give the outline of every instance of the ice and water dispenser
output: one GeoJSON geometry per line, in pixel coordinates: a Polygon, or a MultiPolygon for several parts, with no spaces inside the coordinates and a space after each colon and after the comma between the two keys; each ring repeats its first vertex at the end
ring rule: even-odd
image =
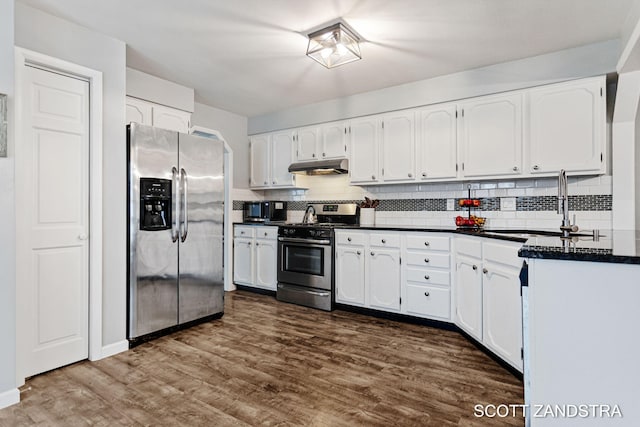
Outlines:
{"type": "Polygon", "coordinates": [[[140,178],[140,230],[154,231],[170,229],[172,224],[171,212],[172,200],[172,181],[167,179],[145,178],[140,178]]]}

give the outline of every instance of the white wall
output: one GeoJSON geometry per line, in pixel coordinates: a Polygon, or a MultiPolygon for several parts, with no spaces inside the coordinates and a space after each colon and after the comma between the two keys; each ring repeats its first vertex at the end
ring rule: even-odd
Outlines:
{"type": "Polygon", "coordinates": [[[194,89],[183,86],[151,75],[131,68],[126,68],[126,93],[130,96],[190,112],[194,112],[194,89]]]}
{"type": "Polygon", "coordinates": [[[294,127],[431,104],[517,89],[560,81],[604,74],[614,72],[620,53],[620,40],[612,40],[534,57],[485,67],[355,95],[303,106],[249,118],[248,130],[250,135],[263,132],[294,127]]]}
{"type": "Polygon", "coordinates": [[[103,346],[119,342],[126,339],[126,146],[125,119],[125,86],[126,48],[124,43],[19,3],[15,7],[15,45],[103,72],[103,225],[105,232],[103,238],[103,346]]]}
{"type": "Polygon", "coordinates": [[[0,159],[0,243],[0,312],[0,408],[4,406],[1,397],[4,393],[14,389],[16,385],[15,366],[15,261],[15,239],[14,226],[15,222],[14,211],[15,202],[14,195],[14,164],[12,139],[13,129],[12,109],[14,100],[14,0],[0,0],[0,59],[0,93],[8,94],[9,106],[8,130],[9,136],[8,157],[0,159]]]}
{"type": "Polygon", "coordinates": [[[247,117],[236,114],[200,103],[196,103],[194,112],[191,121],[193,126],[200,126],[220,131],[233,151],[234,159],[233,188],[248,188],[249,178],[249,149],[247,133],[247,117]]]}

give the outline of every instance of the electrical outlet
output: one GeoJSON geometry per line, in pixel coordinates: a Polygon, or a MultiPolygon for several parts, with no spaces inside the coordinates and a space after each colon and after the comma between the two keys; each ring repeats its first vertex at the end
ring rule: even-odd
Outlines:
{"type": "Polygon", "coordinates": [[[447,199],[447,211],[451,211],[455,210],[455,200],[453,199],[447,199]]]}
{"type": "Polygon", "coordinates": [[[509,197],[507,198],[501,198],[500,201],[500,210],[503,211],[515,211],[516,209],[516,198],[514,197],[509,197]]]}

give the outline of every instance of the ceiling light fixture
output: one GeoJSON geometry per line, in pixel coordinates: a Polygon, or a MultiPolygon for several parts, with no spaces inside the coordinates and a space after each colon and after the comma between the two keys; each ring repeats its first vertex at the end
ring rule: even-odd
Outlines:
{"type": "Polygon", "coordinates": [[[351,29],[348,29],[343,23],[339,22],[330,26],[317,31],[313,32],[308,35],[309,41],[306,54],[313,59],[327,68],[331,68],[361,59],[362,58],[359,45],[360,40],[351,29]]]}

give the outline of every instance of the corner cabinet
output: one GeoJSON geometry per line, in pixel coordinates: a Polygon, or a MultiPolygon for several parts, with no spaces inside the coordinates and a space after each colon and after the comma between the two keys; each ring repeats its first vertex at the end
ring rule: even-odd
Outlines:
{"type": "Polygon", "coordinates": [[[250,138],[250,169],[251,173],[250,182],[250,187],[258,189],[279,188],[291,188],[296,186],[296,177],[288,172],[289,165],[293,163],[294,135],[291,131],[284,131],[265,134],[257,135],[250,138]]]}
{"type": "Polygon", "coordinates": [[[455,323],[471,336],[520,371],[523,369],[521,356],[522,342],[522,313],[519,274],[521,261],[518,257],[519,243],[492,241],[479,238],[466,238],[456,238],[455,303],[455,323]]]}
{"type": "Polygon", "coordinates": [[[460,156],[462,176],[466,178],[479,177],[501,177],[518,175],[522,174],[523,116],[523,92],[518,92],[476,98],[460,103],[460,115],[461,143],[460,156]]]}
{"type": "Polygon", "coordinates": [[[530,132],[529,155],[529,172],[533,174],[556,173],[563,169],[574,172],[584,172],[603,173],[605,169],[606,142],[605,129],[606,114],[605,93],[605,76],[534,88],[529,91],[529,116],[530,132]]]}
{"type": "Polygon", "coordinates": [[[184,133],[188,133],[190,129],[190,125],[191,113],[177,109],[153,103],[130,97],[126,97],[126,120],[127,124],[133,122],[141,124],[184,133]]]}
{"type": "Polygon", "coordinates": [[[277,283],[277,227],[271,226],[251,226],[235,225],[234,230],[234,248],[233,277],[236,284],[276,291],[277,283]]]}

